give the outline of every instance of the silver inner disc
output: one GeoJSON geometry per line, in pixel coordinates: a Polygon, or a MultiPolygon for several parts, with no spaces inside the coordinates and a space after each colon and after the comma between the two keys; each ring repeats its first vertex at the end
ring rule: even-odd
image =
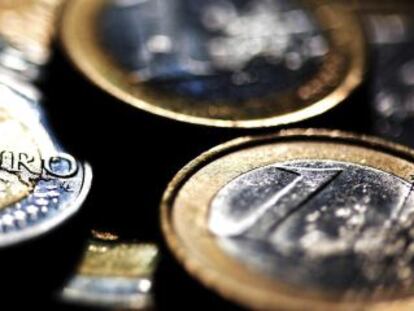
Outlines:
{"type": "Polygon", "coordinates": [[[414,221],[414,200],[411,184],[397,176],[372,168],[349,163],[326,161],[303,160],[272,165],[256,169],[240,176],[223,187],[212,201],[208,222],[210,231],[217,236],[219,244],[225,252],[244,263],[250,268],[290,284],[335,290],[358,289],[362,288],[370,290],[380,287],[403,287],[412,285],[413,275],[414,245],[412,241],[414,230],[410,230],[414,221]]]}

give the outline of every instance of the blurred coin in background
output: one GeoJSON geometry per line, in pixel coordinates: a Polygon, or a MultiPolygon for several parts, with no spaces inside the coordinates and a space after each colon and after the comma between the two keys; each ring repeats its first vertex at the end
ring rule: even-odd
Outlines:
{"type": "Polygon", "coordinates": [[[78,68],[91,80],[103,89],[121,100],[146,111],[185,122],[222,127],[258,128],[297,122],[320,114],[332,108],[344,100],[361,81],[364,71],[365,52],[362,32],[354,16],[340,6],[324,5],[320,1],[246,0],[241,1],[221,0],[198,1],[188,0],[127,1],[123,0],[106,1],[102,0],[81,1],[68,2],[63,19],[62,34],[64,45],[69,55],[78,68]]]}

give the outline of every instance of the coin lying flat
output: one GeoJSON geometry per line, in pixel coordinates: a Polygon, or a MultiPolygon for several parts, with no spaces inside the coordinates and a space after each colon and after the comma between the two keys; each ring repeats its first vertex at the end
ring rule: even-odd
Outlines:
{"type": "Polygon", "coordinates": [[[77,212],[90,189],[91,177],[91,171],[88,165],[77,161],[71,156],[63,152],[62,148],[56,143],[45,126],[43,116],[33,98],[28,97],[17,88],[10,88],[0,80],[0,225],[0,247],[18,243],[38,236],[49,231],[65,221],[77,212]]]}
{"type": "Polygon", "coordinates": [[[146,111],[185,122],[224,127],[258,127],[273,126],[300,121],[320,114],[339,104],[360,83],[364,69],[364,45],[360,28],[352,15],[339,6],[323,5],[319,1],[249,0],[243,1],[221,0],[198,1],[194,0],[120,1],[92,0],[88,1],[74,0],[67,5],[62,24],[62,37],[67,52],[79,69],[104,90],[124,101],[146,111]]]}
{"type": "Polygon", "coordinates": [[[231,300],[256,309],[303,310],[412,310],[414,303],[413,288],[414,280],[414,233],[412,229],[414,221],[414,151],[379,140],[335,131],[311,130],[290,130],[271,136],[238,139],[215,148],[199,157],[184,168],[169,185],[162,202],[162,230],[171,249],[191,274],[208,286],[231,300]]]}

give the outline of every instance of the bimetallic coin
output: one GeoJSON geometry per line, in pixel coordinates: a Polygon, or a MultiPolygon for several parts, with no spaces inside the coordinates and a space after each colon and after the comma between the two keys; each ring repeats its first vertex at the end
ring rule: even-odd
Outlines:
{"type": "Polygon", "coordinates": [[[364,70],[364,45],[361,31],[355,17],[340,6],[324,5],[320,1],[250,0],[239,1],[229,0],[211,0],[207,1],[185,0],[129,1],[115,0],[111,1],[99,0],[84,1],[76,0],[68,3],[62,25],[62,35],[64,44],[69,55],[82,72],[103,89],[122,100],[144,110],[181,121],[219,127],[259,127],[274,126],[303,120],[320,114],[337,105],[360,83],[364,70]]]}
{"type": "Polygon", "coordinates": [[[288,130],[272,136],[241,138],[212,149],[189,164],[171,182],[162,201],[162,226],[167,241],[171,249],[189,272],[205,284],[231,300],[256,309],[298,310],[411,310],[414,306],[414,230],[414,151],[375,138],[361,137],[336,131],[312,130],[288,130]]]}
{"type": "Polygon", "coordinates": [[[52,139],[44,122],[44,117],[33,97],[29,96],[30,92],[12,88],[0,81],[0,216],[0,247],[6,246],[36,237],[56,227],[78,211],[90,188],[92,174],[88,165],[80,163],[71,156],[63,152],[62,148],[52,139]]]}

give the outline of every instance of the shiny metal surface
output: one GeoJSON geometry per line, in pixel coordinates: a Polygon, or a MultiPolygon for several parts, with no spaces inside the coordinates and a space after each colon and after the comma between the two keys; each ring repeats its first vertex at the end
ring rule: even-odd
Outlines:
{"type": "Polygon", "coordinates": [[[352,134],[336,131],[307,129],[282,131],[276,135],[248,137],[234,140],[214,148],[198,157],[177,174],[168,187],[162,202],[162,221],[164,235],[172,251],[190,274],[220,295],[253,309],[291,310],[327,310],[346,311],[411,310],[414,302],[412,286],[414,282],[414,234],[412,229],[414,224],[414,153],[410,149],[371,137],[359,137],[352,134]]]}
{"type": "Polygon", "coordinates": [[[329,6],[323,1],[245,0],[241,1],[221,0],[196,1],[192,0],[119,1],[92,0],[87,2],[76,0],[67,5],[62,24],[62,38],[68,54],[77,66],[88,78],[107,92],[127,103],[155,114],[181,121],[209,126],[245,128],[267,127],[296,122],[321,114],[339,104],[361,81],[365,65],[363,36],[356,17],[342,6],[329,6]]]}
{"type": "Polygon", "coordinates": [[[330,44],[321,27],[310,13],[294,1],[275,0],[257,1],[230,1],[159,0],[155,1],[114,1],[102,12],[100,24],[101,40],[116,61],[120,63],[131,75],[136,75],[137,82],[147,82],[152,86],[179,96],[187,96],[204,100],[228,100],[237,101],[268,95],[276,91],[282,91],[297,87],[309,79],[320,69],[322,58],[329,52],[330,44]]]}
{"type": "Polygon", "coordinates": [[[411,184],[396,176],[368,167],[346,163],[327,161],[294,161],[260,168],[242,175],[222,188],[212,202],[208,228],[218,237],[220,244],[225,251],[255,269],[289,283],[316,288],[343,290],[361,288],[376,289],[380,286],[405,286],[412,283],[414,248],[413,240],[409,233],[410,226],[414,224],[414,195],[411,184]]]}
{"type": "Polygon", "coordinates": [[[41,102],[42,98],[33,83],[39,76],[42,67],[49,60],[53,35],[56,29],[55,23],[62,0],[19,0],[19,1],[0,1],[0,130],[1,134],[0,143],[0,247],[11,245],[36,237],[53,229],[75,214],[79,209],[91,187],[92,172],[88,164],[82,163],[65,153],[64,149],[57,140],[48,124],[41,102]]]}
{"type": "Polygon", "coordinates": [[[89,165],[80,162],[64,152],[63,148],[59,145],[48,127],[46,119],[39,102],[39,97],[36,91],[12,78],[8,79],[2,78],[0,82],[0,106],[1,116],[0,130],[3,134],[0,145],[0,198],[2,198],[0,209],[0,247],[20,242],[47,232],[66,220],[77,212],[90,189],[92,174],[89,165]]]}

